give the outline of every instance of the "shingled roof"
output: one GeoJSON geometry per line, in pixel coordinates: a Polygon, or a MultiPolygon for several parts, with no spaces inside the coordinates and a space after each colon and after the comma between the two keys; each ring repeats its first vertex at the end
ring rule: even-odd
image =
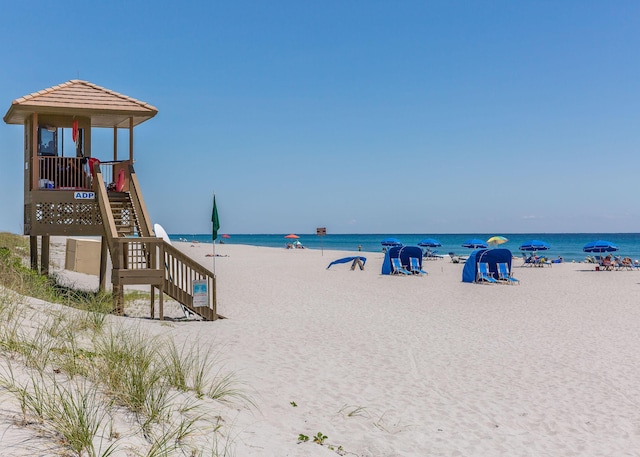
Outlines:
{"type": "Polygon", "coordinates": [[[91,126],[98,127],[129,127],[129,118],[133,117],[134,125],[137,125],[155,116],[158,110],[153,106],[135,99],[82,80],[70,80],[70,81],[21,97],[13,101],[11,106],[4,117],[4,121],[9,124],[23,124],[25,119],[33,113],[71,115],[91,117],[91,126]]]}

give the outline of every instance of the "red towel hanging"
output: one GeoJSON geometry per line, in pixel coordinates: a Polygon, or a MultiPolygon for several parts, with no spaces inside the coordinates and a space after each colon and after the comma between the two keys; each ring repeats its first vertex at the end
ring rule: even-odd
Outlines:
{"type": "Polygon", "coordinates": [[[77,143],[79,130],[78,125],[78,121],[75,119],[74,118],[72,125],[72,140],[76,143],[77,143]]]}

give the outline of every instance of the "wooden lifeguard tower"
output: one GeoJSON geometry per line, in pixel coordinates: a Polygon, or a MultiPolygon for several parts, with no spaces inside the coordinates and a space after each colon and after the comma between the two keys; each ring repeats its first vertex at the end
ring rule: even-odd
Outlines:
{"type": "Polygon", "coordinates": [[[48,275],[50,236],[101,236],[100,288],[105,289],[107,272],[107,250],[112,264],[111,276],[114,298],[114,312],[123,313],[123,289],[125,285],[142,284],[151,285],[151,314],[154,318],[155,289],[159,290],[159,318],[163,319],[163,294],[167,294],[192,312],[207,320],[217,320],[214,274],[160,238],[155,236],[134,168],[134,127],[154,117],[158,109],[148,104],[85,81],[73,80],[24,96],[13,101],[4,118],[6,124],[24,124],[24,234],[30,236],[30,266],[48,275]],[[113,151],[108,158],[105,151],[94,151],[92,147],[92,130],[99,128],[111,129],[113,133],[113,151]],[[119,130],[128,134],[128,159],[119,159],[118,141],[119,130]],[[194,302],[194,282],[200,292],[205,284],[208,292],[206,304],[200,294],[194,302]],[[71,147],[64,148],[64,128],[72,131],[71,147]],[[40,262],[38,262],[38,237],[40,237],[40,262]]]}

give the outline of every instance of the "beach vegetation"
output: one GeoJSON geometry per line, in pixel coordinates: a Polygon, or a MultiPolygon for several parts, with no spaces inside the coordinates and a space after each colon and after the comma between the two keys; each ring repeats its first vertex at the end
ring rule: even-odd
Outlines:
{"type": "Polygon", "coordinates": [[[364,416],[368,417],[370,416],[366,408],[362,406],[354,406],[345,404],[340,410],[339,413],[348,416],[346,417],[364,416]]]}
{"type": "MultiPolygon", "coordinates": [[[[104,314],[112,311],[113,298],[111,293],[82,290],[62,284],[57,275],[42,275],[28,267],[27,248],[28,248],[26,239],[17,235],[0,233],[0,285],[14,291],[18,294],[41,299],[49,302],[62,304],[71,307],[91,312],[104,314]]],[[[95,321],[95,316],[91,316],[91,320],[95,321]]]]}
{"type": "Polygon", "coordinates": [[[175,388],[182,391],[194,391],[199,398],[205,397],[208,381],[207,376],[215,364],[215,360],[210,357],[210,352],[202,350],[199,344],[184,345],[179,350],[173,341],[169,341],[164,344],[163,356],[165,375],[170,385],[175,388]]]}
{"type": "Polygon", "coordinates": [[[95,340],[96,355],[100,362],[96,364],[96,379],[100,380],[116,403],[127,408],[136,414],[141,421],[144,431],[148,432],[150,424],[163,422],[168,416],[168,411],[170,395],[163,368],[159,362],[157,339],[146,334],[136,329],[110,327],[95,340]]]}
{"type": "Polygon", "coordinates": [[[307,435],[300,433],[298,436],[297,444],[305,443],[311,441],[322,446],[326,446],[330,450],[337,454],[342,456],[347,454],[342,445],[337,445],[326,442],[326,440],[329,438],[321,432],[317,432],[317,434],[312,436],[311,438],[307,435]]]}
{"type": "Polygon", "coordinates": [[[234,404],[240,404],[251,409],[257,409],[257,405],[252,397],[248,392],[248,387],[245,382],[238,377],[234,372],[223,372],[221,367],[208,385],[207,397],[222,402],[234,404]]]}
{"type": "Polygon", "coordinates": [[[323,445],[323,444],[328,437],[321,432],[318,432],[313,438],[313,442],[317,444],[323,445]]]}
{"type": "MultiPolygon", "coordinates": [[[[139,436],[146,440],[148,447],[131,451],[141,456],[184,455],[219,457],[232,457],[234,438],[225,433],[224,420],[219,414],[211,417],[201,412],[201,406],[211,407],[216,402],[256,407],[245,386],[233,373],[226,373],[217,354],[197,344],[176,345],[172,338],[154,336],[129,322],[118,322],[108,316],[113,302],[110,295],[84,291],[61,285],[54,277],[45,277],[30,270],[22,257],[28,247],[20,237],[8,245],[0,235],[0,358],[5,369],[0,374],[0,388],[12,394],[21,412],[23,426],[34,427],[67,449],[65,454],[107,457],[116,452],[123,435],[114,423],[115,416],[134,422],[123,438],[139,436]],[[39,298],[50,303],[38,303],[27,296],[39,298]]],[[[141,298],[136,292],[131,299],[141,298]]]]}
{"type": "Polygon", "coordinates": [[[80,456],[87,455],[91,457],[107,457],[117,450],[116,442],[107,445],[106,449],[102,449],[103,440],[100,433],[105,430],[105,422],[110,422],[108,407],[99,396],[97,389],[85,381],[77,384],[59,382],[55,375],[47,374],[38,370],[32,370],[24,381],[19,381],[16,377],[10,363],[6,373],[0,377],[0,386],[13,395],[19,402],[23,417],[22,424],[27,425],[36,423],[40,425],[43,431],[58,439],[75,455],[80,456]],[[96,437],[100,438],[97,450],[94,441],[96,437]]]}

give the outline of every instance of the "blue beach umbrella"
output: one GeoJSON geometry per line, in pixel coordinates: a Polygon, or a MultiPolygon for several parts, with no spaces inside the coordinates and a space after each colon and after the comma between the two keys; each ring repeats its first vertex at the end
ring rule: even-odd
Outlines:
{"type": "Polygon", "coordinates": [[[613,252],[618,250],[618,247],[612,243],[608,241],[601,240],[597,240],[586,244],[583,248],[583,252],[590,252],[588,253],[595,252],[599,253],[606,252],[613,252]]]}
{"type": "Polygon", "coordinates": [[[550,245],[544,241],[536,240],[531,240],[523,243],[519,248],[520,250],[525,251],[542,251],[550,249],[550,245]]]}
{"type": "Polygon", "coordinates": [[[396,238],[386,238],[381,241],[382,246],[392,247],[397,246],[402,246],[402,243],[396,238]]]}
{"type": "Polygon", "coordinates": [[[462,244],[462,247],[475,249],[486,248],[487,248],[487,245],[483,240],[479,239],[469,239],[462,244]]]}
{"type": "Polygon", "coordinates": [[[442,246],[440,242],[438,240],[430,238],[429,238],[421,240],[418,244],[418,246],[427,247],[438,247],[442,246]]]}

